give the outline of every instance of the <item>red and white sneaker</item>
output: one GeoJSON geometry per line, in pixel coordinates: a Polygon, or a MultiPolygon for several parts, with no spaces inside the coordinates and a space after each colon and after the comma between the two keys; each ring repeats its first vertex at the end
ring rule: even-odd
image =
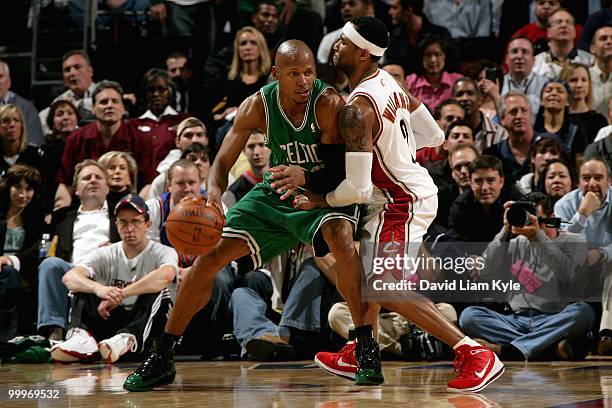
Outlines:
{"type": "Polygon", "coordinates": [[[129,351],[134,352],[137,350],[137,339],[133,334],[127,333],[120,333],[108,339],[103,340],[97,344],[98,346],[101,357],[109,364],[116,362],[118,359],[129,351]]]}
{"type": "Polygon", "coordinates": [[[97,342],[86,330],[79,328],[73,328],[67,332],[66,340],[53,346],[51,349],[51,356],[56,361],[66,363],[80,361],[94,361],[99,359],[99,351],[97,342]]]}
{"type": "Polygon", "coordinates": [[[456,356],[454,363],[455,370],[457,374],[456,378],[449,382],[447,386],[447,391],[454,392],[476,392],[480,391],[500,376],[504,371],[504,365],[498,358],[495,353],[481,346],[475,346],[463,345],[455,350],[456,356]]]}
{"type": "Polygon", "coordinates": [[[322,352],[317,353],[314,360],[319,367],[328,372],[347,379],[354,380],[358,367],[358,363],[355,354],[356,341],[349,341],[338,353],[322,352]]]}

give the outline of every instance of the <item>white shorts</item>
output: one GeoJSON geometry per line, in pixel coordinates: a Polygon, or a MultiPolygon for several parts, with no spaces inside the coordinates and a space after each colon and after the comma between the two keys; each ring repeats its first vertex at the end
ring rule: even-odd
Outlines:
{"type": "Polygon", "coordinates": [[[392,272],[396,279],[401,279],[415,273],[415,263],[407,260],[416,259],[424,236],[437,214],[438,202],[437,194],[418,201],[393,202],[385,197],[380,190],[375,190],[373,197],[373,202],[367,204],[362,214],[360,229],[360,255],[366,276],[381,273],[381,264],[385,265],[383,270],[392,272]],[[394,267],[389,267],[391,262],[384,264],[384,258],[402,259],[401,263],[394,262],[394,267]]]}

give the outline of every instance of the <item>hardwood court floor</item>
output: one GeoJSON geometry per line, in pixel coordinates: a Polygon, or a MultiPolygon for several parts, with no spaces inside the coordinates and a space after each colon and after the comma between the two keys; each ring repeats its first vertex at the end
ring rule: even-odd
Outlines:
{"type": "Polygon", "coordinates": [[[325,373],[309,362],[262,364],[247,362],[177,362],[177,378],[173,384],[148,393],[128,393],[121,388],[126,375],[137,365],[132,363],[82,365],[78,364],[66,365],[55,364],[37,365],[0,365],[0,407],[34,406],[39,407],[167,407],[275,407],[363,408],[408,406],[422,408],[435,407],[477,408],[482,407],[612,407],[612,360],[590,360],[578,363],[509,363],[503,376],[480,394],[450,394],[445,391],[446,382],[452,377],[452,363],[416,363],[384,362],[385,385],[377,387],[358,387],[347,381],[325,373]],[[59,389],[59,398],[49,400],[35,399],[17,401],[9,398],[8,390],[41,390],[53,388],[59,389]]]}

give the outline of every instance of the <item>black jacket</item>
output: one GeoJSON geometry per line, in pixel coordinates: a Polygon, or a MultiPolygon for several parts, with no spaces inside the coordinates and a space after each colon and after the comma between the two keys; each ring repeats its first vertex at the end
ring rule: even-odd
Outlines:
{"type": "Polygon", "coordinates": [[[450,211],[448,227],[449,227],[447,234],[455,240],[470,243],[462,245],[464,251],[471,254],[480,253],[486,248],[488,244],[500,230],[503,225],[503,213],[504,215],[503,203],[507,200],[502,191],[499,198],[491,207],[487,214],[482,205],[477,201],[471,189],[469,189],[459,195],[452,205],[450,211]]]}
{"type": "MultiPolygon", "coordinates": [[[[53,213],[52,221],[52,225],[56,235],[58,236],[58,241],[55,253],[55,256],[70,262],[72,257],[73,249],[73,231],[78,209],[74,207],[67,207],[58,210],[53,213]]],[[[110,235],[109,239],[112,244],[121,240],[116,227],[113,209],[109,206],[110,235]]]]}
{"type": "MultiPolygon", "coordinates": [[[[20,270],[20,274],[23,279],[29,283],[34,284],[36,280],[39,257],[39,249],[41,237],[44,226],[44,214],[41,207],[34,199],[31,204],[24,211],[23,216],[24,228],[26,235],[21,250],[14,254],[19,260],[21,265],[20,270]]],[[[7,230],[6,209],[0,210],[0,254],[4,255],[4,248],[7,230]]]]}

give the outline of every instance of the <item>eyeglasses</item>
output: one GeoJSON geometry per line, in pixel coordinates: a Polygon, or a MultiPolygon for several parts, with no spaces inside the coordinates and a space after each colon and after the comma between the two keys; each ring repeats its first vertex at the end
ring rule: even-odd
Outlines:
{"type": "Polygon", "coordinates": [[[469,162],[464,162],[466,163],[459,163],[455,164],[452,168],[453,171],[460,172],[465,166],[465,168],[469,168],[469,162]]]}
{"type": "Polygon", "coordinates": [[[448,116],[444,116],[444,120],[450,123],[458,120],[462,120],[463,118],[458,116],[450,115],[446,115],[448,116]]]}
{"type": "Polygon", "coordinates": [[[123,229],[125,229],[129,227],[136,228],[137,228],[142,225],[145,221],[146,220],[139,219],[135,219],[133,220],[128,221],[122,220],[117,220],[116,222],[117,226],[123,229]]]}
{"type": "Polygon", "coordinates": [[[561,223],[561,219],[556,217],[546,217],[548,218],[541,217],[537,217],[538,222],[540,225],[543,224],[547,227],[552,228],[560,228],[561,223]]]}

